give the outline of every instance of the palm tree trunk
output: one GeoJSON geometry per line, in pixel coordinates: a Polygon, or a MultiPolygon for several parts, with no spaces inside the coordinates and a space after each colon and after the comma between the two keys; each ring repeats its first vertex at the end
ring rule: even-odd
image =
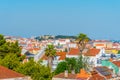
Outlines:
{"type": "Polygon", "coordinates": [[[48,66],[51,70],[52,66],[52,57],[48,57],[48,66]]]}

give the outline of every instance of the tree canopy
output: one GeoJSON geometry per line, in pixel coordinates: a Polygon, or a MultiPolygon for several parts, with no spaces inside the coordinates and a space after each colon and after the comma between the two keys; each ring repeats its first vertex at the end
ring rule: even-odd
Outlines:
{"type": "Polygon", "coordinates": [[[82,52],[84,49],[86,45],[86,43],[91,39],[85,34],[82,33],[78,34],[78,35],[76,39],[76,41],[78,45],[78,47],[81,53],[82,53],[82,52]]]}
{"type": "Polygon", "coordinates": [[[20,62],[19,60],[20,60],[17,56],[16,54],[8,54],[2,59],[0,59],[0,65],[2,65],[10,69],[13,69],[19,66],[20,62]]]}
{"type": "Polygon", "coordinates": [[[35,62],[31,59],[30,61],[20,65],[15,69],[17,72],[30,76],[31,76],[33,80],[50,80],[52,76],[52,75],[49,68],[44,66],[39,63],[35,62]]]}
{"type": "Polygon", "coordinates": [[[53,45],[48,45],[46,49],[45,50],[45,54],[48,58],[48,67],[51,68],[52,66],[53,57],[56,55],[56,50],[53,45]]]}
{"type": "Polygon", "coordinates": [[[65,61],[63,61],[59,63],[58,64],[56,70],[54,71],[56,75],[57,74],[58,74],[65,71],[66,70],[68,70],[69,73],[73,71],[75,71],[75,73],[79,73],[81,68],[82,69],[85,68],[83,69],[88,70],[88,62],[87,61],[88,59],[82,57],[82,55],[80,55],[79,58],[66,58],[65,61]]]}
{"type": "Polygon", "coordinates": [[[4,55],[11,54],[15,54],[20,55],[21,51],[21,48],[19,46],[17,40],[14,44],[12,41],[10,44],[10,42],[6,42],[6,40],[5,40],[3,35],[0,35],[0,57],[2,57],[2,58],[6,56],[4,55]]]}

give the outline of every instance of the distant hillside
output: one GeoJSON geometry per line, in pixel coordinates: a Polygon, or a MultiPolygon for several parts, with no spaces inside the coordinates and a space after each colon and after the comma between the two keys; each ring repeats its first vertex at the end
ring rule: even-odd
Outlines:
{"type": "Polygon", "coordinates": [[[39,36],[34,38],[40,41],[42,40],[53,39],[76,39],[76,36],[72,36],[62,35],[53,36],[49,35],[45,35],[43,36],[39,36]]]}
{"type": "Polygon", "coordinates": [[[76,36],[72,36],[62,35],[59,35],[55,36],[55,39],[60,39],[58,38],[62,39],[66,39],[69,38],[76,39],[76,36]]]}

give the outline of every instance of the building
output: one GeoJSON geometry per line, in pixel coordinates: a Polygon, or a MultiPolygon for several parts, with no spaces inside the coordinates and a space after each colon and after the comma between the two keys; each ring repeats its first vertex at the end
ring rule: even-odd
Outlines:
{"type": "Polygon", "coordinates": [[[91,48],[93,49],[89,49],[85,54],[84,52],[83,57],[86,57],[88,59],[88,63],[93,67],[101,65],[100,61],[100,57],[101,57],[103,53],[102,49],[101,49],[91,48]]]}
{"type": "Polygon", "coordinates": [[[78,48],[70,48],[70,49],[67,54],[66,57],[69,58],[73,58],[71,57],[78,58],[79,56],[80,52],[78,48]]]}
{"type": "MultiPolygon", "coordinates": [[[[56,68],[59,62],[63,61],[64,59],[65,61],[66,56],[66,52],[57,52],[55,57],[53,58],[52,67],[53,72],[56,68]]],[[[43,62],[41,63],[46,66],[47,66],[48,62],[48,57],[45,55],[43,55],[41,59],[42,59],[43,62]]]]}
{"type": "Polygon", "coordinates": [[[120,76],[120,61],[116,61],[116,60],[111,59],[109,60],[102,60],[102,66],[104,66],[108,67],[113,70],[113,72],[116,76],[120,76]]]}
{"type": "Polygon", "coordinates": [[[113,43],[109,41],[105,40],[97,40],[93,41],[93,46],[99,49],[104,48],[112,48],[112,45],[113,43]]]}

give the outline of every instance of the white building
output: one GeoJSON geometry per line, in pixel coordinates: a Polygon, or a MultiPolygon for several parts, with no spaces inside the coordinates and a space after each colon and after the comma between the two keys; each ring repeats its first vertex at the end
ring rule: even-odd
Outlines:
{"type": "Polygon", "coordinates": [[[101,57],[104,52],[104,49],[99,49],[93,48],[89,50],[88,49],[87,53],[86,53],[82,56],[87,57],[88,61],[88,64],[89,62],[91,66],[92,64],[92,67],[100,66],[101,65],[100,61],[101,57]]]}

